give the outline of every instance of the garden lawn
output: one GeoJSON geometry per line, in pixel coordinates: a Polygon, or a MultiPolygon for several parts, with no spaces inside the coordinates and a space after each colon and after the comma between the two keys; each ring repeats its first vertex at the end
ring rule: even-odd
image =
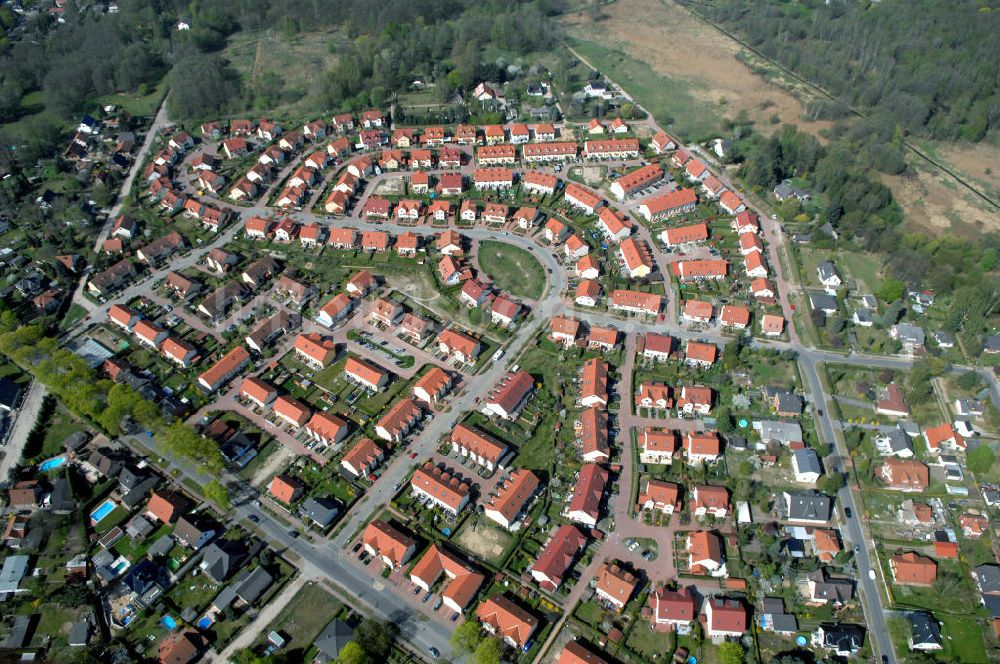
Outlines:
{"type": "Polygon", "coordinates": [[[542,296],[546,281],[544,269],[538,261],[526,250],[503,242],[490,240],[481,242],[478,249],[478,259],[480,267],[489,275],[498,288],[509,292],[516,296],[532,299],[537,299],[542,296]]]}
{"type": "Polygon", "coordinates": [[[290,651],[299,648],[304,649],[308,647],[324,627],[339,614],[342,608],[341,603],[319,585],[314,583],[306,583],[291,601],[279,620],[273,624],[273,629],[289,636],[289,642],[285,648],[290,651]]]}
{"type": "Polygon", "coordinates": [[[942,636],[944,643],[944,650],[940,653],[943,659],[950,655],[951,661],[967,663],[989,662],[985,650],[982,629],[971,616],[958,616],[947,614],[939,613],[935,615],[942,624],[942,636]]]}

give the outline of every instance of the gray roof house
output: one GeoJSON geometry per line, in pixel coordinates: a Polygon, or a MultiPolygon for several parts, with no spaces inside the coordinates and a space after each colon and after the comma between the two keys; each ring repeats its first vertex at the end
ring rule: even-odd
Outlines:
{"type": "Polygon", "coordinates": [[[212,604],[220,611],[224,611],[238,600],[247,605],[251,605],[261,597],[274,580],[272,576],[264,567],[259,566],[251,570],[245,570],[228,586],[219,593],[212,604]]]}
{"type": "Polygon", "coordinates": [[[79,450],[88,442],[90,437],[88,433],[84,431],[76,431],[65,438],[63,444],[65,449],[70,452],[75,452],[79,450]]]}
{"type": "Polygon", "coordinates": [[[792,465],[795,473],[796,481],[810,483],[816,482],[822,474],[822,467],[817,453],[812,448],[803,448],[794,451],[792,457],[792,465]]]}
{"type": "Polygon", "coordinates": [[[784,513],[787,520],[804,523],[824,524],[829,522],[832,512],[832,498],[822,493],[815,491],[787,492],[783,492],[784,513]]]}
{"type": "Polygon", "coordinates": [[[911,612],[905,615],[910,625],[910,634],[908,643],[911,650],[930,651],[942,650],[943,646],[939,624],[932,614],[925,612],[911,612]]]}
{"type": "Polygon", "coordinates": [[[837,298],[828,294],[820,292],[810,292],[808,295],[812,309],[822,311],[828,315],[836,314],[839,309],[837,298]]]}
{"type": "Polygon", "coordinates": [[[340,512],[339,502],[332,498],[326,497],[309,498],[304,501],[301,507],[301,511],[304,516],[321,528],[324,528],[330,525],[340,512]]]}
{"type": "Polygon", "coordinates": [[[90,636],[90,623],[85,620],[76,622],[72,624],[68,640],[68,645],[72,647],[84,647],[88,644],[90,636]]]}
{"type": "Polygon", "coordinates": [[[890,336],[894,339],[900,341],[906,348],[916,348],[924,345],[925,341],[925,335],[923,329],[917,326],[907,323],[899,323],[890,328],[890,336]]]}
{"type": "Polygon", "coordinates": [[[197,550],[208,544],[217,533],[216,524],[207,522],[198,521],[188,515],[184,515],[179,518],[173,532],[174,538],[185,547],[197,550]]]}
{"type": "Polygon", "coordinates": [[[897,456],[903,458],[911,458],[914,454],[914,450],[909,436],[898,427],[877,435],[874,440],[877,449],[880,454],[887,456],[897,456]]]}
{"type": "Polygon", "coordinates": [[[990,564],[984,564],[975,568],[974,575],[980,592],[985,595],[990,594],[1000,594],[1000,565],[990,564]]]}
{"type": "Polygon", "coordinates": [[[6,557],[0,570],[0,598],[9,593],[23,592],[20,583],[28,571],[29,559],[28,555],[15,555],[6,557]]]}
{"type": "Polygon", "coordinates": [[[803,400],[799,395],[783,390],[773,390],[773,394],[771,395],[773,408],[780,414],[792,416],[800,414],[803,409],[803,400]]]}
{"type": "Polygon", "coordinates": [[[130,538],[134,540],[139,539],[144,539],[153,529],[153,524],[141,514],[137,514],[129,521],[126,527],[126,532],[130,538]]]}
{"type": "Polygon", "coordinates": [[[983,351],[990,354],[1000,353],[1000,335],[987,335],[983,341],[983,351]]]}
{"type": "Polygon", "coordinates": [[[200,567],[208,576],[218,583],[227,580],[239,566],[247,556],[246,549],[238,542],[230,540],[219,540],[205,547],[200,567]]]}
{"type": "Polygon", "coordinates": [[[771,631],[780,634],[790,634],[798,630],[796,616],[785,613],[784,603],[782,598],[764,598],[762,605],[762,618],[761,625],[764,630],[771,631]]]}
{"type": "Polygon", "coordinates": [[[842,279],[835,265],[830,261],[824,261],[817,266],[817,273],[820,281],[824,286],[831,287],[836,287],[842,285],[842,279]]]}
{"type": "Polygon", "coordinates": [[[773,191],[773,194],[778,201],[783,201],[793,197],[801,201],[809,200],[810,194],[803,189],[792,184],[786,180],[776,186],[773,191]]]}
{"type": "Polygon", "coordinates": [[[854,586],[850,579],[828,577],[823,567],[807,574],[806,578],[808,587],[811,595],[810,599],[817,602],[830,603],[841,606],[852,598],[854,586]]]}
{"type": "Polygon", "coordinates": [[[325,627],[313,644],[318,650],[317,660],[323,664],[337,659],[341,650],[353,637],[353,629],[341,620],[334,620],[325,627]]]}
{"type": "Polygon", "coordinates": [[[822,623],[812,634],[812,645],[823,648],[838,656],[849,657],[856,653],[862,647],[864,640],[864,629],[858,625],[822,623]]]}
{"type": "Polygon", "coordinates": [[[168,555],[174,547],[174,542],[170,535],[171,534],[164,534],[156,539],[147,551],[147,556],[154,558],[168,555]]]}
{"type": "Polygon", "coordinates": [[[13,617],[13,622],[11,632],[2,645],[3,648],[14,649],[19,649],[23,648],[29,643],[35,627],[36,619],[36,615],[18,615],[13,617]]]}
{"type": "Polygon", "coordinates": [[[787,445],[793,442],[803,442],[803,436],[801,428],[798,422],[793,421],[789,422],[764,420],[766,421],[754,421],[752,427],[759,432],[761,441],[765,443],[775,442],[780,444],[787,445]]]}
{"type": "Polygon", "coordinates": [[[956,411],[959,416],[965,416],[978,417],[983,415],[985,411],[984,403],[980,400],[976,399],[955,399],[955,407],[956,411]]]}

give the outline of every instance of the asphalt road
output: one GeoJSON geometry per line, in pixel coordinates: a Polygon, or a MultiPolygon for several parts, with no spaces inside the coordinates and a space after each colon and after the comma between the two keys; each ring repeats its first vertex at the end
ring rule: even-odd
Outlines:
{"type": "Polygon", "coordinates": [[[27,392],[23,398],[21,406],[14,416],[15,420],[6,443],[2,449],[4,453],[3,457],[0,461],[0,481],[6,480],[11,469],[13,469],[21,459],[22,453],[30,433],[35,427],[43,400],[47,392],[46,388],[38,380],[33,380],[27,392]]]}
{"type": "MultiPolygon", "coordinates": [[[[870,539],[864,531],[862,524],[864,518],[863,511],[858,509],[854,495],[853,482],[849,480],[846,486],[840,490],[836,498],[840,508],[841,535],[845,543],[854,549],[859,595],[868,624],[868,637],[876,642],[877,653],[887,657],[889,662],[895,663],[896,659],[887,628],[885,610],[875,581],[870,578],[868,573],[873,567],[867,544],[870,539]],[[848,509],[853,514],[849,519],[846,515],[848,509]]],[[[836,450],[836,454],[826,457],[827,470],[845,471],[843,461],[850,457],[843,437],[837,435],[829,412],[829,407],[818,372],[817,361],[803,354],[798,363],[809,389],[822,436],[836,450]]],[[[876,566],[876,574],[881,574],[881,570],[876,566]]]]}

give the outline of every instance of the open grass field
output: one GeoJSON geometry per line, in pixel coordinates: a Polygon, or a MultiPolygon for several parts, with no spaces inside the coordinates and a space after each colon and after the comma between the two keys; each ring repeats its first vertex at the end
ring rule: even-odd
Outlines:
{"type": "Polygon", "coordinates": [[[499,289],[508,291],[517,296],[533,299],[538,299],[543,293],[545,285],[545,273],[540,263],[527,250],[498,241],[485,241],[479,244],[478,257],[480,266],[492,279],[499,289]]]}
{"type": "Polygon", "coordinates": [[[621,0],[603,6],[603,20],[593,24],[587,12],[570,15],[566,22],[573,46],[585,57],[621,85],[662,122],[664,117],[673,118],[673,127],[682,139],[690,140],[715,127],[723,116],[734,117],[743,109],[763,133],[783,123],[793,123],[814,134],[829,126],[828,122],[806,121],[803,117],[805,92],[794,87],[774,71],[767,71],[773,82],[755,74],[746,61],[762,72],[765,63],[753,62],[750,54],[737,43],[723,35],[671,0],[621,0]],[[772,124],[771,117],[777,115],[778,123],[772,124]]]}
{"type": "Polygon", "coordinates": [[[324,78],[322,73],[332,68],[337,62],[337,56],[329,47],[338,43],[338,36],[324,32],[298,34],[290,37],[271,30],[263,31],[243,31],[236,33],[222,52],[248,88],[253,89],[263,78],[276,76],[280,83],[281,91],[277,98],[281,100],[275,109],[255,109],[283,116],[314,115],[317,108],[321,108],[318,98],[324,78]]]}
{"type": "MultiPolygon", "coordinates": [[[[907,161],[913,173],[901,176],[881,175],[883,183],[890,187],[906,216],[906,222],[909,227],[928,234],[937,235],[947,232],[970,238],[976,237],[982,233],[1000,231],[1000,212],[959,184],[948,175],[913,155],[909,155],[907,161]]],[[[978,188],[998,200],[996,176],[1000,169],[995,163],[1000,153],[995,147],[982,144],[974,146],[959,146],[941,150],[933,156],[978,188]],[[993,175],[984,174],[987,167],[993,175]]]]}

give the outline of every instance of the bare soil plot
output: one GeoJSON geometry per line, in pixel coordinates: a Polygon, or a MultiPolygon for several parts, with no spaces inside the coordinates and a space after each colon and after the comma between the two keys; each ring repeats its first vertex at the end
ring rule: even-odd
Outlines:
{"type": "Polygon", "coordinates": [[[495,562],[499,561],[503,553],[510,544],[513,538],[511,534],[493,525],[485,519],[480,518],[477,524],[470,522],[465,525],[456,536],[455,543],[467,551],[483,559],[495,562]]]}
{"type": "Polygon", "coordinates": [[[933,235],[949,232],[965,237],[974,238],[985,232],[1000,230],[1000,213],[990,210],[986,203],[939,170],[910,159],[910,163],[918,168],[916,174],[904,176],[882,176],[883,182],[892,189],[894,196],[906,215],[906,223],[911,228],[933,235]]]}
{"type": "Polygon", "coordinates": [[[405,180],[403,176],[393,177],[382,179],[375,187],[374,194],[379,195],[386,195],[391,196],[402,195],[405,190],[405,180]]]}
{"type": "MultiPolygon", "coordinates": [[[[690,83],[686,93],[716,110],[717,114],[733,117],[742,109],[762,132],[789,122],[814,135],[832,124],[824,121],[805,121],[803,115],[808,93],[799,89],[797,83],[780,78],[773,83],[756,74],[747,63],[756,59],[738,43],[726,37],[670,0],[620,0],[604,7],[605,18],[594,24],[586,12],[572,15],[567,21],[570,35],[616,49],[648,65],[660,75],[690,83]],[[770,124],[774,114],[780,119],[780,123],[770,124]]],[[[642,103],[640,91],[626,90],[631,93],[642,103]]],[[[624,86],[628,87],[627,81],[618,81],[624,86]]]]}

